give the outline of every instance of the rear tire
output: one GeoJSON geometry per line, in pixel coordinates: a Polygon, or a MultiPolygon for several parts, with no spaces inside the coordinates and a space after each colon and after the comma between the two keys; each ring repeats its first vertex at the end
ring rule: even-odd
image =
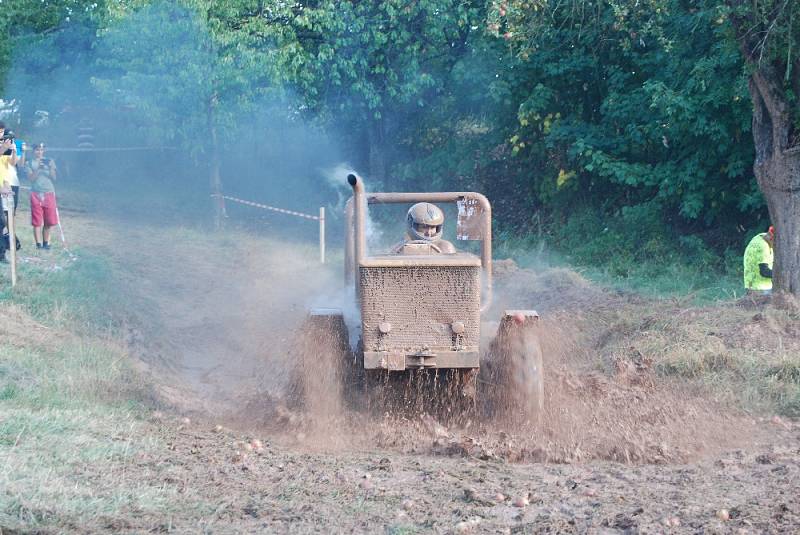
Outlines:
{"type": "Polygon", "coordinates": [[[480,379],[482,406],[489,416],[516,424],[541,424],[545,407],[543,353],[536,330],[536,321],[529,321],[521,325],[516,323],[510,318],[504,318],[499,327],[497,335],[491,343],[482,363],[480,379]]]}
{"type": "Polygon", "coordinates": [[[328,415],[333,416],[341,413],[345,387],[348,377],[349,363],[352,359],[352,354],[349,349],[347,330],[341,315],[310,315],[295,334],[296,339],[291,351],[293,363],[287,395],[290,406],[302,409],[311,414],[322,416],[328,415]]]}

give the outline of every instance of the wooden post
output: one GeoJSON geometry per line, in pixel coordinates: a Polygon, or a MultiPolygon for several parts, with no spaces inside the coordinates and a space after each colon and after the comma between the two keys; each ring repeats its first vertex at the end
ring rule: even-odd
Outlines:
{"type": "Polygon", "coordinates": [[[325,262],[325,208],[320,206],[319,213],[319,233],[320,255],[320,260],[323,265],[325,262]]]}
{"type": "Polygon", "coordinates": [[[11,286],[14,287],[16,283],[16,245],[14,225],[14,218],[13,214],[14,208],[14,197],[12,192],[7,193],[9,194],[3,193],[0,197],[0,210],[5,211],[8,215],[6,218],[6,223],[9,233],[9,243],[11,274],[11,286]]]}
{"type": "Polygon", "coordinates": [[[9,207],[7,224],[9,233],[11,276],[11,284],[13,288],[16,284],[17,280],[16,259],[17,261],[16,248],[15,221],[14,220],[14,199],[13,194],[9,198],[9,207]]]}

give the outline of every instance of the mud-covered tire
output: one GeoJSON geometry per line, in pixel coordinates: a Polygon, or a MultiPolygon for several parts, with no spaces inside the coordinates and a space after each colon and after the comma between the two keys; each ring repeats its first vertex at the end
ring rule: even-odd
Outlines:
{"type": "Polygon", "coordinates": [[[521,398],[517,402],[522,408],[522,413],[535,418],[538,422],[544,413],[544,378],[543,355],[539,338],[534,329],[523,330],[520,344],[516,353],[519,363],[517,371],[518,373],[514,385],[521,398]]]}
{"type": "Polygon", "coordinates": [[[295,333],[290,355],[292,363],[287,392],[287,401],[291,407],[319,413],[339,408],[344,397],[347,383],[350,379],[352,355],[349,349],[347,330],[341,315],[309,315],[301,326],[295,333]]]}
{"type": "Polygon", "coordinates": [[[480,388],[479,395],[483,410],[491,417],[510,421],[516,423],[541,423],[545,408],[544,373],[543,354],[537,331],[537,321],[518,323],[511,318],[504,318],[499,327],[497,335],[491,343],[481,362],[481,372],[478,383],[480,388]]]}

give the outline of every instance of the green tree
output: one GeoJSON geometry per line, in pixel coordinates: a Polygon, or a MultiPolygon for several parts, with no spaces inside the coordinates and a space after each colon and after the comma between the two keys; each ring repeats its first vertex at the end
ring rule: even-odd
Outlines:
{"type": "Polygon", "coordinates": [[[776,227],[775,264],[773,279],[775,289],[800,296],[800,54],[800,3],[794,0],[764,0],[757,2],[729,0],[717,6],[720,18],[729,17],[742,54],[750,70],[749,88],[753,109],[753,136],[756,154],[754,169],[758,183],[766,199],[771,218],[776,227]]]}
{"type": "MultiPolygon", "coordinates": [[[[528,232],[532,214],[541,204],[536,188],[540,169],[535,158],[525,159],[513,156],[508,141],[514,134],[518,125],[517,116],[521,96],[530,87],[531,79],[519,59],[508,53],[504,44],[485,34],[485,24],[469,33],[466,52],[454,61],[452,68],[442,78],[442,89],[427,108],[426,113],[403,125],[397,136],[397,146],[402,148],[404,158],[394,169],[392,174],[406,189],[425,188],[453,190],[475,190],[484,192],[492,199],[493,209],[501,228],[515,229],[518,234],[528,232]]],[[[544,146],[531,147],[527,155],[543,153],[544,146]]]]}
{"type": "MultiPolygon", "coordinates": [[[[283,12],[266,7],[264,2],[245,0],[231,0],[223,3],[206,0],[183,0],[179,2],[144,2],[140,0],[118,6],[108,27],[101,32],[98,47],[98,65],[103,69],[94,79],[95,86],[104,97],[133,110],[146,121],[148,135],[191,151],[208,162],[210,191],[219,196],[223,190],[220,168],[220,146],[225,133],[258,104],[279,91],[272,31],[283,12]]],[[[222,223],[222,203],[215,202],[215,225],[222,223]]]]}
{"type": "Polygon", "coordinates": [[[371,0],[362,2],[325,0],[320,2],[297,2],[293,8],[293,16],[282,37],[281,67],[302,94],[312,114],[331,129],[363,142],[371,178],[381,181],[386,177],[391,157],[390,147],[396,144],[399,127],[428,110],[430,102],[442,88],[445,76],[455,60],[466,51],[467,37],[479,18],[480,10],[469,3],[456,0],[424,0],[413,2],[398,0],[371,0]]]}
{"type": "Polygon", "coordinates": [[[73,95],[85,94],[88,99],[86,67],[90,61],[97,29],[107,16],[107,3],[103,0],[88,3],[78,0],[18,0],[0,4],[0,31],[4,37],[0,42],[0,77],[5,98],[14,99],[20,114],[19,118],[23,124],[31,124],[36,109],[53,110],[64,103],[55,101],[64,95],[57,89],[66,86],[74,88],[73,95]]]}
{"type": "Polygon", "coordinates": [[[736,223],[735,214],[757,211],[761,202],[749,171],[752,149],[745,133],[749,130],[747,93],[737,50],[721,38],[722,31],[710,12],[689,8],[676,1],[625,2],[576,0],[564,3],[514,1],[496,5],[489,17],[489,29],[507,42],[518,58],[525,62],[520,68],[529,82],[520,97],[517,130],[510,139],[517,157],[537,163],[545,176],[538,187],[541,198],[571,203],[581,198],[612,213],[625,206],[646,205],[657,215],[697,230],[725,223],[736,223]]]}

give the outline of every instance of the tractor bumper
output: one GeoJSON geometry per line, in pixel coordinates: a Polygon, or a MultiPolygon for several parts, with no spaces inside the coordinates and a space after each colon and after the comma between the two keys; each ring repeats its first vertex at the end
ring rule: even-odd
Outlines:
{"type": "Polygon", "coordinates": [[[413,353],[407,353],[403,351],[365,351],[364,356],[364,369],[378,369],[394,371],[400,371],[408,369],[422,369],[479,368],[479,350],[470,351],[466,350],[462,351],[446,350],[432,350],[413,353]]]}

